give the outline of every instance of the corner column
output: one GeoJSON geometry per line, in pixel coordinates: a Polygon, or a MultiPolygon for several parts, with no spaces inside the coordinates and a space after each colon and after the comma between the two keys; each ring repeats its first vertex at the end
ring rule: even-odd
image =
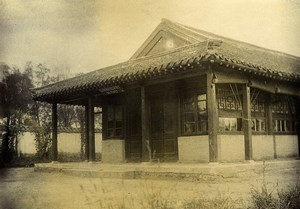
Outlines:
{"type": "Polygon", "coordinates": [[[94,123],[94,107],[92,101],[92,97],[89,97],[88,99],[88,103],[87,107],[88,111],[87,110],[88,114],[88,142],[89,152],[88,150],[89,156],[89,161],[95,161],[95,140],[94,123]]]}
{"type": "Polygon", "coordinates": [[[245,152],[245,160],[251,160],[253,159],[252,142],[252,132],[251,109],[250,91],[250,87],[246,84],[244,85],[243,86],[243,128],[244,134],[245,152]]]}
{"type": "Polygon", "coordinates": [[[85,160],[88,161],[89,159],[89,112],[88,105],[85,105],[85,131],[84,129],[85,133],[85,160]]]}
{"type": "Polygon", "coordinates": [[[149,161],[150,160],[149,153],[149,149],[150,143],[148,127],[149,127],[147,121],[147,111],[146,107],[147,105],[146,103],[145,88],[143,85],[141,88],[141,118],[142,136],[142,161],[145,162],[149,161]]]}
{"type": "Polygon", "coordinates": [[[217,162],[218,160],[218,143],[217,139],[218,123],[218,116],[216,94],[216,87],[214,83],[213,82],[214,77],[211,68],[211,66],[209,66],[209,71],[207,74],[207,106],[208,122],[208,126],[209,146],[209,161],[212,162],[217,162]]]}
{"type": "Polygon", "coordinates": [[[298,158],[300,158],[300,98],[299,95],[296,99],[296,121],[297,119],[296,127],[295,127],[297,132],[298,138],[298,158]]]}
{"type": "Polygon", "coordinates": [[[57,141],[57,134],[58,136],[57,127],[57,103],[53,103],[52,106],[52,161],[54,162],[58,160],[57,141]]]}

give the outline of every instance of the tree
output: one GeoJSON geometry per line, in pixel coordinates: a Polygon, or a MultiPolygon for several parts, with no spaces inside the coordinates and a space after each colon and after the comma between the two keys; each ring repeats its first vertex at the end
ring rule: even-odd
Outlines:
{"type": "MultiPolygon", "coordinates": [[[[37,153],[39,159],[47,159],[50,155],[50,149],[52,144],[51,133],[51,104],[35,101],[34,101],[32,106],[30,110],[31,110],[32,119],[33,119],[32,123],[39,127],[35,132],[35,138],[37,153]]],[[[56,71],[62,74],[53,73],[53,71],[44,64],[38,64],[36,65],[31,62],[27,62],[25,68],[25,72],[29,78],[31,78],[35,87],[38,87],[50,84],[54,82],[59,81],[59,79],[63,79],[67,78],[69,70],[67,66],[61,66],[61,70],[56,69],[56,71]]],[[[78,121],[82,120],[77,118],[80,117],[80,109],[74,106],[66,105],[58,105],[57,112],[58,110],[58,127],[70,127],[78,121]]]]}
{"type": "Polygon", "coordinates": [[[0,83],[0,101],[1,117],[5,119],[5,130],[2,137],[1,158],[2,163],[8,163],[12,158],[13,152],[16,151],[15,143],[13,141],[16,130],[11,127],[21,124],[23,119],[24,115],[28,113],[29,107],[31,106],[32,102],[30,91],[29,89],[33,87],[30,78],[25,74],[20,72],[18,68],[10,68],[8,65],[2,64],[0,69],[5,69],[6,73],[1,82],[0,83]]]}

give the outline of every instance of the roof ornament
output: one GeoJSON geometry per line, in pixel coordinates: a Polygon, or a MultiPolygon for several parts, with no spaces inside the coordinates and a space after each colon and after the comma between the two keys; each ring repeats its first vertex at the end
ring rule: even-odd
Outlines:
{"type": "Polygon", "coordinates": [[[210,50],[214,49],[218,47],[220,47],[223,42],[223,41],[215,39],[211,39],[207,41],[207,49],[210,50]]]}

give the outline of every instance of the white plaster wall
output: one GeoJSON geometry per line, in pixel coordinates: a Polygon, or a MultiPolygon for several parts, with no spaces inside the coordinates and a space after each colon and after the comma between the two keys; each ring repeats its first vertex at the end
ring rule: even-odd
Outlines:
{"type": "MultiPolygon", "coordinates": [[[[58,151],[60,152],[73,153],[79,153],[80,151],[80,141],[81,141],[80,137],[80,133],[59,133],[58,136],[58,151]]],[[[18,153],[27,154],[36,154],[36,151],[34,137],[34,133],[28,132],[24,132],[24,133],[19,135],[18,138],[18,153]]],[[[102,134],[100,133],[95,133],[95,149],[96,153],[101,153],[102,149],[102,134]]]]}
{"type": "Polygon", "coordinates": [[[36,154],[36,151],[34,138],[34,134],[30,132],[24,132],[24,133],[19,135],[18,138],[18,153],[27,154],[36,154]]]}
{"type": "Polygon", "coordinates": [[[275,138],[276,152],[277,158],[298,157],[299,156],[298,149],[298,136],[296,135],[276,135],[275,138]]]}
{"type": "Polygon", "coordinates": [[[273,135],[252,135],[252,141],[253,159],[256,160],[264,160],[273,159],[274,157],[274,150],[273,135]]]}
{"type": "Polygon", "coordinates": [[[200,162],[204,163],[205,162],[209,162],[209,144],[208,135],[203,135],[205,136],[186,136],[178,137],[178,152],[179,162],[200,162]]]}
{"type": "Polygon", "coordinates": [[[80,133],[59,133],[58,136],[58,152],[74,153],[78,153],[80,152],[81,142],[80,133]]]}
{"type": "Polygon", "coordinates": [[[243,161],[245,160],[244,135],[218,135],[218,158],[220,162],[232,162],[243,161]]]}
{"type": "Polygon", "coordinates": [[[107,163],[121,163],[125,162],[125,141],[123,140],[117,139],[114,139],[110,140],[103,140],[102,143],[102,162],[107,163]]]}

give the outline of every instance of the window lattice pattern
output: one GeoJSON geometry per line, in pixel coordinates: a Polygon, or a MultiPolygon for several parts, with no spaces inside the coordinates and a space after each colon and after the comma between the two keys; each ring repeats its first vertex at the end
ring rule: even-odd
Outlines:
{"type": "Polygon", "coordinates": [[[265,111],[265,99],[261,96],[258,97],[252,101],[251,102],[251,111],[254,112],[259,112],[264,113],[265,111]]]}
{"type": "Polygon", "coordinates": [[[266,104],[265,106],[266,100],[266,94],[260,90],[259,89],[251,88],[250,93],[251,109],[251,113],[252,121],[251,119],[252,125],[252,131],[257,132],[266,132],[266,113],[265,115],[266,109],[266,104]]]}
{"type": "Polygon", "coordinates": [[[242,108],[241,102],[240,98],[238,94],[237,95],[230,89],[220,89],[219,87],[218,92],[218,105],[219,109],[236,110],[241,110],[242,108]]]}
{"type": "Polygon", "coordinates": [[[272,99],[272,104],[273,124],[273,128],[274,132],[285,133],[292,133],[297,131],[298,123],[298,119],[296,115],[296,104],[295,99],[291,97],[286,95],[274,95],[272,99]]]}
{"type": "Polygon", "coordinates": [[[219,114],[219,132],[232,132],[241,131],[242,129],[242,100],[241,89],[239,85],[233,84],[222,84],[217,86],[217,95],[219,114]]]}

